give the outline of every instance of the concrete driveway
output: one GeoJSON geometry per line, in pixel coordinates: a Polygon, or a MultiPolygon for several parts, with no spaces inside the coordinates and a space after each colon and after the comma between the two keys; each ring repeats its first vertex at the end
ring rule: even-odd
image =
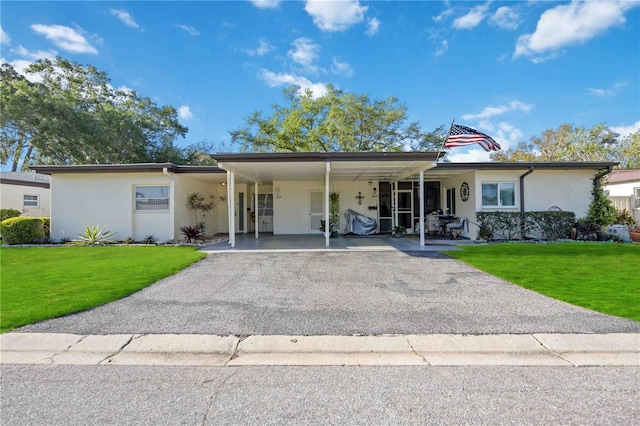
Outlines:
{"type": "Polygon", "coordinates": [[[409,253],[397,251],[375,252],[329,252],[292,253],[217,253],[177,274],[121,300],[84,312],[23,327],[18,331],[88,334],[147,333],[183,333],[224,335],[289,334],[301,335],[406,334],[582,333],[640,332],[640,323],[589,311],[533,293],[481,272],[438,252],[409,253]]]}

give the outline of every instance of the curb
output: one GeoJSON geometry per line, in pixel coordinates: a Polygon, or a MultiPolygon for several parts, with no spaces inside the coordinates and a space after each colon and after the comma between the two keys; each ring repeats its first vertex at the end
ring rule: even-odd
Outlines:
{"type": "Polygon", "coordinates": [[[242,339],[236,336],[158,334],[78,335],[74,334],[8,333],[0,336],[0,364],[67,365],[159,365],[190,366],[301,366],[346,365],[392,366],[406,365],[437,366],[469,366],[473,365],[520,366],[640,366],[640,333],[590,334],[453,335],[449,334],[417,335],[343,336],[272,336],[254,335],[242,339]]]}

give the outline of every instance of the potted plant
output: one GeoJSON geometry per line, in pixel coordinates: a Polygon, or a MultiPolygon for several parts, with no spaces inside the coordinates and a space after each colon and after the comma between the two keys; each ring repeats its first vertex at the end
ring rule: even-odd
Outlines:
{"type": "Polygon", "coordinates": [[[629,231],[630,237],[633,242],[640,242],[640,226],[636,225],[629,225],[629,231]]]}
{"type": "Polygon", "coordinates": [[[402,238],[406,233],[406,229],[404,226],[398,225],[399,226],[395,226],[392,230],[392,236],[398,238],[402,238]]]}

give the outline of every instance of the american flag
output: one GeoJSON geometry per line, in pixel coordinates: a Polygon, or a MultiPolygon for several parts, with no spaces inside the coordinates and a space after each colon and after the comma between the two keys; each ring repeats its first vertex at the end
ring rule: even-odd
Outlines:
{"type": "Polygon", "coordinates": [[[501,149],[500,145],[491,137],[472,128],[459,125],[452,125],[446,142],[443,148],[452,148],[469,145],[477,143],[486,151],[497,151],[501,149]]]}

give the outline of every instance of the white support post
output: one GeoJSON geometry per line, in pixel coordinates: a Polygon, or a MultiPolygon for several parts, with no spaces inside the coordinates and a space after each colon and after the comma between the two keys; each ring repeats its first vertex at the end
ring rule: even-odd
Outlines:
{"type": "Polygon", "coordinates": [[[230,243],[232,248],[235,248],[235,173],[230,171],[230,184],[227,186],[230,186],[229,193],[230,191],[230,198],[229,203],[231,207],[229,222],[230,229],[229,230],[229,237],[230,243]]]}
{"type": "Polygon", "coordinates": [[[393,195],[394,199],[393,204],[393,224],[392,224],[394,228],[399,225],[398,218],[398,180],[394,181],[393,195]]]}
{"type": "Polygon", "coordinates": [[[259,200],[258,193],[258,182],[254,182],[254,222],[255,238],[258,239],[259,237],[258,222],[259,224],[258,204],[259,200]]]}
{"type": "Polygon", "coordinates": [[[419,203],[420,219],[419,223],[420,241],[420,246],[425,246],[425,231],[424,224],[425,220],[424,191],[424,172],[422,169],[419,174],[419,203]]]}
{"type": "MultiPolygon", "coordinates": [[[[227,170],[227,180],[226,184],[227,196],[226,201],[227,199],[228,220],[228,224],[229,236],[231,235],[231,223],[232,209],[230,192],[231,188],[231,172],[227,170]]],[[[229,239],[228,244],[231,244],[231,241],[230,236],[229,239]]]]}
{"type": "Polygon", "coordinates": [[[325,182],[324,212],[325,220],[325,243],[326,247],[330,247],[330,232],[329,228],[330,218],[330,200],[329,202],[330,179],[329,177],[331,169],[331,163],[327,161],[326,163],[325,182]]]}

